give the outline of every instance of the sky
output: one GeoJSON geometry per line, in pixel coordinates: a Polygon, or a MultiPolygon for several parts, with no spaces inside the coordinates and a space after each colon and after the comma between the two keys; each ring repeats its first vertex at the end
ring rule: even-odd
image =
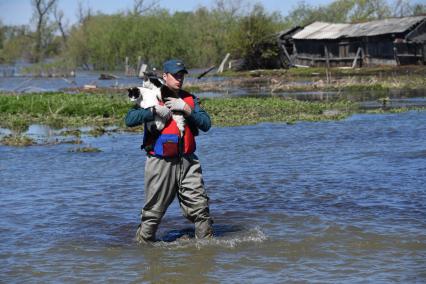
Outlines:
{"type": "MultiPolygon", "coordinates": [[[[77,13],[78,3],[81,2],[84,8],[90,7],[92,11],[99,11],[105,14],[111,14],[132,9],[134,0],[58,0],[59,7],[64,13],[64,17],[70,24],[74,24],[77,19],[77,13]]],[[[32,9],[31,0],[0,0],[0,19],[3,25],[21,25],[30,24],[32,13],[32,9]]],[[[214,0],[159,0],[160,7],[167,9],[172,12],[179,11],[189,11],[194,10],[201,6],[211,7],[214,0]]],[[[279,0],[245,0],[247,4],[261,3],[268,12],[279,12],[284,16],[298,4],[302,0],[289,0],[285,1],[279,0]]],[[[304,2],[315,6],[320,5],[326,5],[332,2],[332,0],[305,0],[304,2]]],[[[151,1],[147,0],[147,3],[151,1]]]]}

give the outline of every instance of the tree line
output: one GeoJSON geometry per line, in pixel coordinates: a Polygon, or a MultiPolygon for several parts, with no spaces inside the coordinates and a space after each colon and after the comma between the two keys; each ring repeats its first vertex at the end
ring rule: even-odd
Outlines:
{"type": "Polygon", "coordinates": [[[315,21],[340,22],[359,22],[378,19],[426,14],[426,4],[413,4],[406,0],[398,0],[391,2],[384,0],[337,0],[327,5],[314,6],[301,1],[285,17],[277,12],[269,13],[261,4],[249,5],[245,0],[214,0],[211,8],[202,7],[190,12],[172,12],[159,6],[156,0],[149,1],[135,0],[132,8],[127,11],[109,15],[94,12],[80,3],[78,9],[78,22],[70,26],[64,21],[64,13],[58,9],[58,0],[30,0],[33,6],[34,16],[31,25],[17,26],[7,26],[0,23],[0,63],[12,64],[21,59],[31,62],[43,62],[47,59],[54,59],[68,66],[99,70],[123,69],[125,56],[135,64],[139,58],[151,66],[160,66],[161,62],[168,58],[182,58],[190,67],[204,67],[219,63],[226,53],[230,53],[232,58],[243,58],[247,68],[254,68],[275,60],[279,52],[275,36],[278,32],[293,26],[303,26],[315,21]]]}

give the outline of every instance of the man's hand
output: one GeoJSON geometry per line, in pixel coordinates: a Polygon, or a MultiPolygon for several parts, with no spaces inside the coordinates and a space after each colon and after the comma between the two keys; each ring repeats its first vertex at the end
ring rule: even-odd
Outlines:
{"type": "Polygon", "coordinates": [[[184,112],[185,115],[189,115],[193,112],[192,111],[191,107],[180,98],[166,98],[165,101],[165,105],[172,110],[176,111],[180,111],[184,112]]]}
{"type": "Polygon", "coordinates": [[[171,110],[168,107],[160,105],[156,105],[154,106],[155,112],[158,116],[166,121],[167,121],[171,118],[172,114],[171,110]]]}

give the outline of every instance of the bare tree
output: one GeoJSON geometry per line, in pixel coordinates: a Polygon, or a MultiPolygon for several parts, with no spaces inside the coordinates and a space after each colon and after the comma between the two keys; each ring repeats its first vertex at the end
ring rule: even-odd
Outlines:
{"type": "Polygon", "coordinates": [[[243,13],[244,11],[245,10],[249,8],[249,4],[244,0],[227,0],[229,1],[221,0],[215,0],[214,2],[215,10],[228,15],[231,17],[237,16],[239,14],[243,13]]]}
{"type": "Polygon", "coordinates": [[[387,17],[391,16],[391,10],[389,6],[385,0],[355,0],[354,3],[355,3],[353,7],[349,13],[349,17],[351,21],[357,21],[355,22],[364,21],[379,19],[383,19],[387,17]]]}
{"type": "Polygon", "coordinates": [[[82,2],[80,1],[78,2],[77,15],[78,22],[80,25],[82,24],[88,19],[91,17],[92,13],[92,11],[90,7],[89,6],[86,10],[83,6],[82,2]]]}
{"type": "Polygon", "coordinates": [[[53,14],[54,14],[55,21],[61,34],[63,40],[63,44],[66,45],[67,37],[65,29],[63,20],[64,14],[62,10],[58,10],[57,5],[55,5],[53,14]]]}
{"type": "Polygon", "coordinates": [[[131,12],[135,15],[141,15],[153,9],[158,7],[159,1],[160,0],[152,0],[147,2],[143,0],[134,0],[133,11],[131,12]]]}
{"type": "Polygon", "coordinates": [[[407,0],[395,0],[394,2],[392,12],[393,10],[393,16],[399,17],[412,16],[424,14],[426,11],[426,6],[425,4],[415,3],[410,3],[413,1],[407,0]]]}
{"type": "Polygon", "coordinates": [[[35,57],[35,61],[37,62],[41,61],[43,56],[42,51],[43,43],[44,29],[47,23],[47,19],[53,8],[57,0],[48,0],[46,3],[46,0],[32,0],[32,4],[34,9],[34,16],[36,23],[36,36],[35,57]]]}

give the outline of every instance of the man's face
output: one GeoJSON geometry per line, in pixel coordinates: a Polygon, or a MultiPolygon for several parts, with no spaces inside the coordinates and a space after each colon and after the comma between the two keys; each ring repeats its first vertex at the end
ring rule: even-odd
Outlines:
{"type": "Polygon", "coordinates": [[[165,82],[166,85],[171,89],[176,91],[181,89],[183,84],[185,73],[183,72],[179,72],[174,74],[170,73],[163,73],[163,78],[165,82]]]}

